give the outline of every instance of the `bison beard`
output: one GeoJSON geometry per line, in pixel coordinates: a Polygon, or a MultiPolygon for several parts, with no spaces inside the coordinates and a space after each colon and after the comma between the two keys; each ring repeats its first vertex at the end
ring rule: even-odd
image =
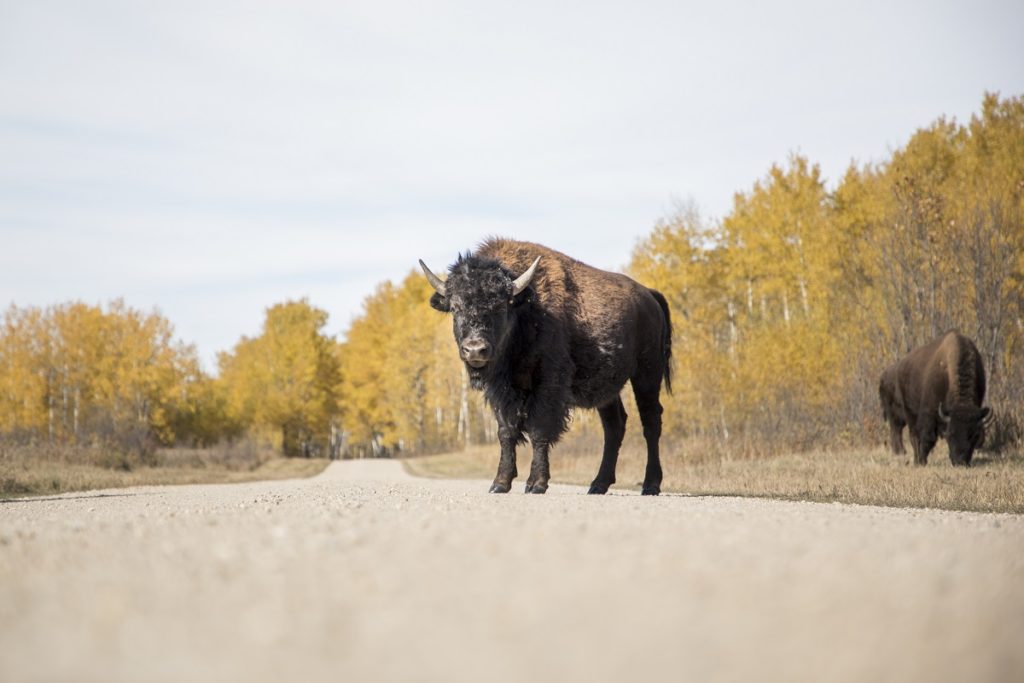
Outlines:
{"type": "Polygon", "coordinates": [[[898,362],[885,369],[880,379],[879,394],[884,418],[890,426],[890,443],[894,453],[903,454],[902,429],[907,426],[914,453],[914,464],[924,465],[940,436],[946,439],[952,464],[969,466],[975,449],[983,443],[985,425],[991,418],[991,409],[982,406],[986,388],[986,378],[980,354],[972,341],[955,331],[950,332],[914,350],[898,362]]]}
{"type": "Polygon", "coordinates": [[[549,450],[566,431],[572,407],[597,408],[606,434],[602,462],[589,492],[602,495],[615,481],[615,469],[627,418],[619,393],[627,380],[632,384],[647,444],[648,458],[642,493],[658,495],[662,478],[659,451],[662,409],[659,396],[662,380],[670,389],[671,325],[667,303],[661,293],[645,288],[624,275],[598,270],[538,244],[491,238],[470,254],[460,255],[444,281],[419,262],[435,291],[429,302],[435,309],[452,314],[454,337],[474,388],[482,390],[497,419],[501,456],[491,492],[507,493],[517,473],[515,448],[529,437],[534,452],[525,492],[545,493],[549,480],[549,450]]]}

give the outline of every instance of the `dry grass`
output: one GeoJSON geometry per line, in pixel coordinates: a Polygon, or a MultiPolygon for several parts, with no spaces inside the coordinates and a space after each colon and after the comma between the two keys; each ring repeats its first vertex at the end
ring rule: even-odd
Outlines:
{"type": "MultiPolygon", "coordinates": [[[[927,467],[912,467],[906,457],[894,457],[881,448],[830,450],[739,460],[708,457],[695,464],[668,451],[663,457],[665,476],[663,491],[699,495],[722,495],[956,510],[1024,513],[1024,458],[1020,454],[998,458],[977,453],[971,469],[954,468],[949,464],[944,445],[938,445],[927,467]]],[[[497,446],[478,447],[462,452],[405,460],[405,467],[414,475],[435,477],[492,479],[497,465],[497,446]]],[[[566,455],[561,458],[556,450],[552,458],[552,477],[555,482],[588,485],[596,472],[600,455],[566,455]]],[[[619,461],[616,488],[637,490],[643,477],[645,456],[639,447],[625,447],[619,461]]],[[[529,448],[520,448],[518,484],[524,481],[529,467],[529,448]]]]}
{"type": "Polygon", "coordinates": [[[203,484],[240,482],[308,477],[320,473],[330,461],[323,459],[284,458],[262,450],[251,452],[235,448],[194,449],[184,450],[170,449],[156,452],[150,464],[140,464],[93,449],[78,449],[54,447],[0,446],[0,498],[55,494],[76,491],[148,485],[203,484]]]}
{"type": "MultiPolygon", "coordinates": [[[[406,458],[401,461],[407,472],[415,476],[439,479],[493,479],[498,461],[498,445],[470,447],[463,451],[432,455],[406,458]]],[[[520,467],[526,458],[525,449],[520,448],[519,457],[520,467]]],[[[526,464],[527,469],[529,465],[528,458],[526,464]]]]}

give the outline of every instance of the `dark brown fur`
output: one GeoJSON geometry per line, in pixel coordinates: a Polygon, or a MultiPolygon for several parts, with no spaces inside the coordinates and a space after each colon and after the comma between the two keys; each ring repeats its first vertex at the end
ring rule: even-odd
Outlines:
{"type": "Polygon", "coordinates": [[[564,434],[572,407],[597,408],[606,433],[601,468],[589,491],[603,494],[615,480],[616,460],[625,431],[626,415],[619,393],[628,380],[632,385],[649,450],[643,493],[658,494],[662,477],[658,447],[662,409],[659,398],[662,381],[670,388],[671,322],[665,297],[620,274],[599,270],[539,244],[492,238],[451,266],[444,297],[435,292],[430,305],[453,314],[453,331],[474,387],[482,389],[498,420],[501,456],[492,492],[507,492],[516,473],[515,448],[528,435],[535,452],[526,492],[543,493],[548,487],[548,450],[564,434]],[[540,262],[528,288],[514,295],[512,281],[527,270],[539,255],[540,262]]]}
{"type": "Polygon", "coordinates": [[[572,387],[574,405],[589,408],[604,405],[619,393],[625,382],[635,374],[640,363],[653,357],[660,368],[664,368],[666,385],[670,390],[671,382],[668,364],[662,365],[663,347],[671,341],[658,335],[637,334],[637,330],[662,330],[664,315],[658,293],[643,286],[625,275],[597,269],[556,251],[538,244],[491,237],[475,251],[475,256],[494,259],[514,273],[524,272],[538,255],[542,257],[532,285],[539,304],[556,317],[566,322],[570,336],[570,353],[574,368],[572,387]]]}
{"type": "Polygon", "coordinates": [[[897,364],[892,364],[884,370],[881,377],[879,387],[879,395],[882,407],[883,419],[890,425],[890,445],[894,454],[900,455],[906,453],[902,437],[902,431],[906,424],[897,383],[897,364]]]}
{"type": "Polygon", "coordinates": [[[975,450],[984,439],[984,423],[990,414],[990,409],[983,406],[986,388],[986,378],[980,354],[972,341],[955,331],[951,331],[916,349],[883,372],[880,379],[879,392],[884,418],[889,423],[891,445],[895,453],[903,453],[902,428],[908,426],[915,464],[924,465],[939,436],[947,440],[951,463],[969,467],[975,450]]]}

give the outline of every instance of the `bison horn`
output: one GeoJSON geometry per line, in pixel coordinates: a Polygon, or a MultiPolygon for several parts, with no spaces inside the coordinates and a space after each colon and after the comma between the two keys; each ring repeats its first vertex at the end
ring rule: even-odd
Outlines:
{"type": "Polygon", "coordinates": [[[938,416],[941,421],[948,424],[950,421],[950,416],[946,412],[942,403],[940,403],[938,407],[938,416]]]}
{"type": "Polygon", "coordinates": [[[539,255],[529,268],[513,282],[513,296],[517,295],[523,291],[530,283],[535,273],[536,269],[541,257],[539,255]]]}
{"type": "Polygon", "coordinates": [[[990,426],[994,418],[994,414],[989,407],[983,407],[981,414],[981,421],[984,426],[990,426]]]}
{"type": "Polygon", "coordinates": [[[446,296],[446,283],[433,273],[422,260],[419,260],[419,264],[424,272],[425,276],[436,291],[442,297],[446,296]]]}

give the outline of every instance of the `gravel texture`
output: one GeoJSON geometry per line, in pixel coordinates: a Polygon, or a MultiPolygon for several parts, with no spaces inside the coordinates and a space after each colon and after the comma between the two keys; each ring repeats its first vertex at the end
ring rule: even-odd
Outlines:
{"type": "Polygon", "coordinates": [[[1024,517],[717,497],[612,495],[587,497],[580,488],[554,485],[546,496],[523,496],[521,480],[510,495],[487,495],[488,482],[413,479],[393,461],[337,462],[313,479],[213,486],[147,487],[0,502],[0,681],[365,680],[408,681],[583,680],[814,680],[969,681],[1024,680],[1024,517]]]}

